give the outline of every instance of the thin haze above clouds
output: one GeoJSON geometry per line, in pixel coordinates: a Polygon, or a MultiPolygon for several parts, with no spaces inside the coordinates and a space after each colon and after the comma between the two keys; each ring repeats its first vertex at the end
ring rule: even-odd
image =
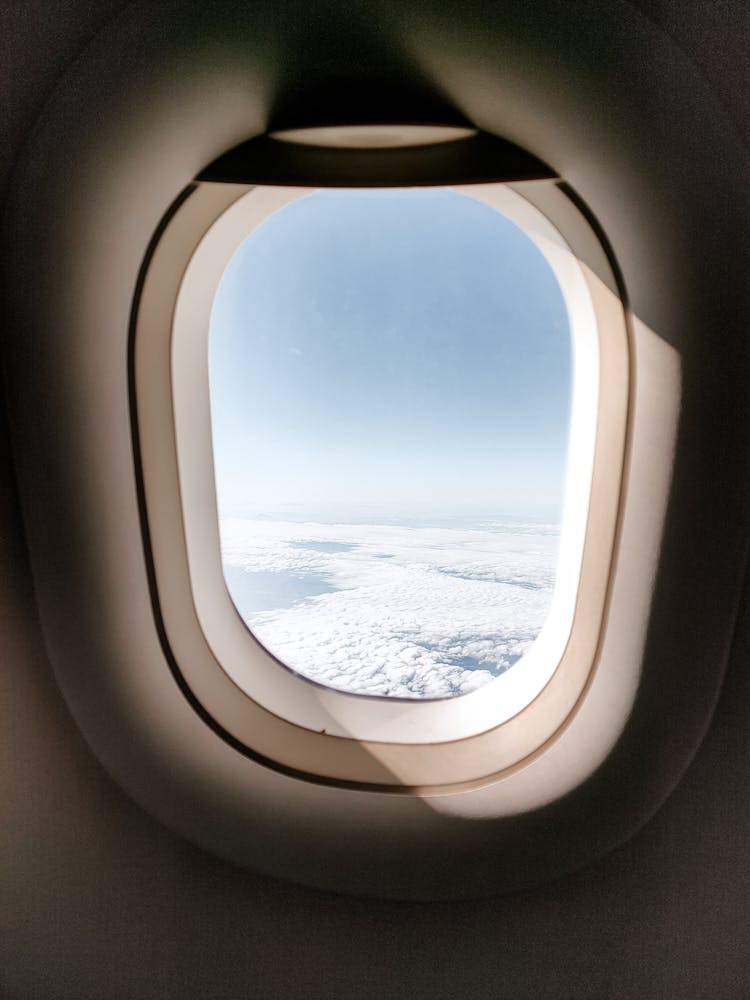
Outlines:
{"type": "Polygon", "coordinates": [[[455,191],[428,188],[410,190],[320,191],[277,210],[247,237],[226,268],[213,304],[209,342],[209,378],[214,458],[221,514],[241,516],[292,502],[321,507],[337,504],[388,506],[395,514],[424,507],[504,511],[544,518],[558,516],[566,453],[571,369],[570,326],[562,294],[548,262],[528,236],[499,211],[455,191]]]}

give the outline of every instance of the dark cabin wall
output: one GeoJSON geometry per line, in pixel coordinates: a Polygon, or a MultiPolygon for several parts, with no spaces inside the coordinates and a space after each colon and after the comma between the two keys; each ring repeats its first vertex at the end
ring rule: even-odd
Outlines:
{"type": "MultiPolygon", "coordinates": [[[[79,736],[55,687],[37,623],[4,416],[0,426],[0,793],[2,797],[0,855],[0,996],[13,1000],[210,997],[215,998],[415,997],[664,998],[739,1000],[750,993],[750,671],[750,594],[738,630],[722,696],[707,737],[683,781],[655,817],[625,845],[583,871],[537,889],[475,902],[424,904],[365,901],[315,892],[236,869],[188,845],[144,815],[106,776],[79,736]]],[[[0,159],[3,177],[58,73],[119,3],[4,4],[2,14],[4,91],[10,98],[0,159]]],[[[641,4],[651,18],[671,32],[718,93],[736,127],[750,140],[746,71],[750,12],[744,3],[670,1],[641,4]]]]}

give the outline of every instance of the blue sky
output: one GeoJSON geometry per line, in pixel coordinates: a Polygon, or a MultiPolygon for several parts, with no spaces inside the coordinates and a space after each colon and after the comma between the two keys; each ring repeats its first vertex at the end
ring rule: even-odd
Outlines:
{"type": "Polygon", "coordinates": [[[461,193],[430,189],[322,191],[295,201],[272,215],[243,242],[225,271],[214,303],[209,342],[211,409],[219,507],[222,515],[331,512],[338,519],[366,510],[406,516],[439,514],[554,518],[559,513],[567,438],[571,364],[568,322],[561,292],[545,258],[524,233],[499,212],[461,193]]]}

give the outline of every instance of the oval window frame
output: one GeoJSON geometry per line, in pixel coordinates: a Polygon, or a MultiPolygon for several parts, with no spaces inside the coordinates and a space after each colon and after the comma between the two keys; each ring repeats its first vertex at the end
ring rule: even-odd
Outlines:
{"type": "Polygon", "coordinates": [[[146,260],[133,326],[132,349],[133,402],[143,504],[157,609],[175,673],[216,729],[266,764],[320,781],[395,791],[440,789],[488,783],[536,756],[571,720],[594,671],[615,553],[627,439],[630,355],[628,325],[615,274],[594,231],[558,185],[549,181],[528,181],[513,185],[471,185],[471,194],[499,207],[496,202],[528,205],[527,219],[545,220],[579,261],[596,260],[596,270],[580,262],[582,285],[594,311],[599,358],[598,403],[588,508],[581,545],[581,573],[569,635],[559,656],[533,696],[502,717],[470,712],[496,680],[473,694],[429,702],[366,698],[321,687],[280,668],[247,632],[234,609],[221,574],[210,434],[205,317],[226,262],[248,230],[285,202],[311,190],[202,182],[186,191],[159,228],[146,260]],[[224,632],[229,614],[237,627],[232,631],[267,657],[282,693],[277,701],[237,683],[228,670],[224,632]],[[428,714],[453,717],[453,729],[423,723],[428,714]],[[191,340],[183,335],[190,322],[200,333],[191,340]],[[192,346],[186,358],[178,352],[186,340],[192,346]],[[226,614],[216,617],[216,602],[226,614]]]}

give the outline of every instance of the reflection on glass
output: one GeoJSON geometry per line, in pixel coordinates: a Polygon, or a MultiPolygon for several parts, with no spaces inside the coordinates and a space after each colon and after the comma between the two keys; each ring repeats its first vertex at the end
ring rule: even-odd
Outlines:
{"type": "Polygon", "coordinates": [[[570,330],[561,291],[546,260],[527,235],[500,212],[468,196],[448,189],[324,190],[292,202],[272,215],[248,236],[224,272],[212,311],[209,345],[211,416],[224,571],[230,594],[241,616],[261,643],[288,667],[327,686],[364,694],[412,698],[453,696],[475,689],[520,661],[544,625],[553,593],[567,443],[571,366],[570,330]]]}

